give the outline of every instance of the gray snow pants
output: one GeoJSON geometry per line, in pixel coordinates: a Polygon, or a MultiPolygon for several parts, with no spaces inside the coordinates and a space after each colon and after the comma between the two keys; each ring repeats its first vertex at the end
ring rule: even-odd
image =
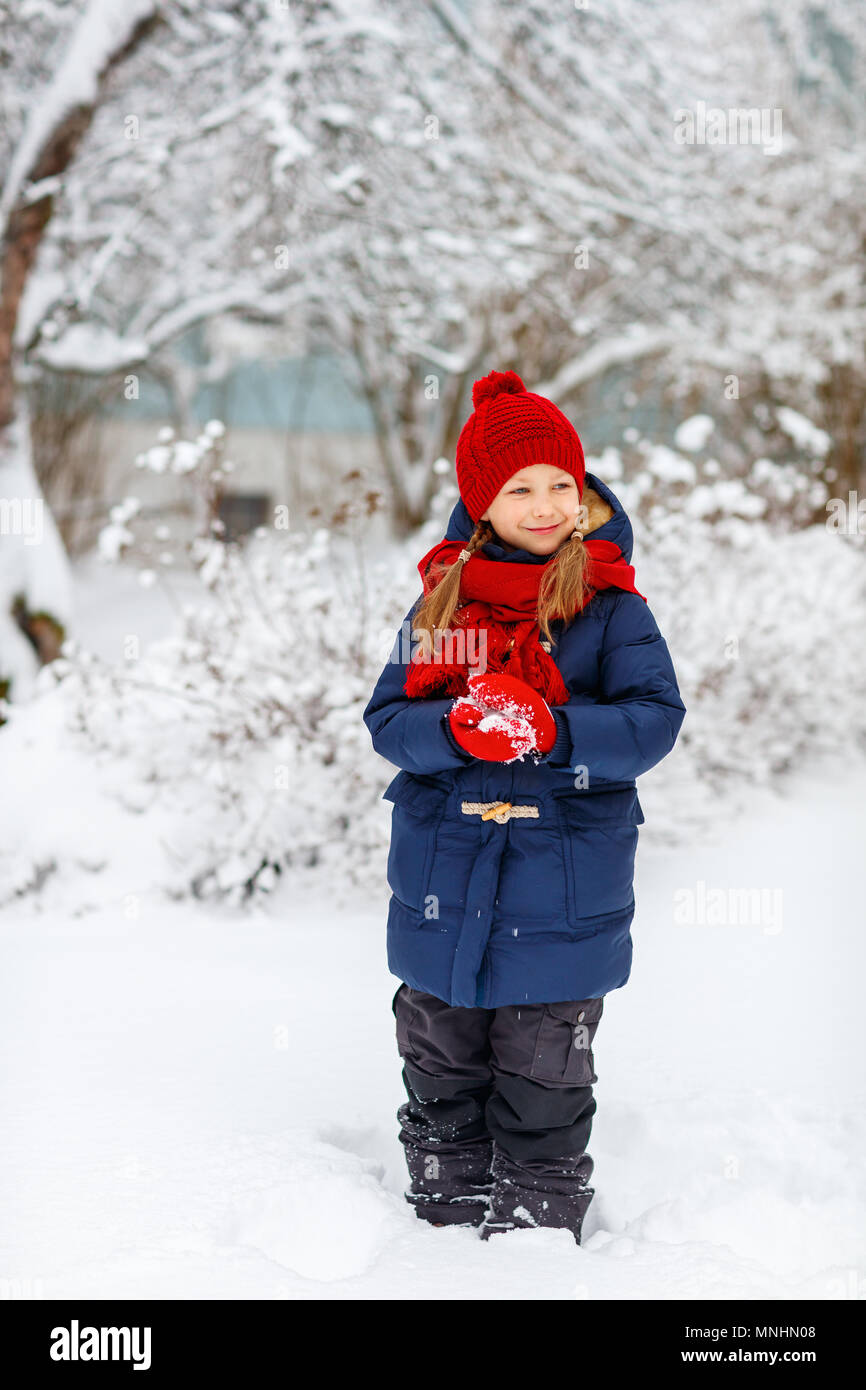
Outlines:
{"type": "Polygon", "coordinates": [[[596,1106],[591,1087],[596,1081],[592,1045],[603,1010],[603,997],[557,1003],[500,1006],[494,1009],[457,1007],[402,983],[393,998],[398,1050],[404,1062],[402,1077],[409,1098],[397,1111],[411,1184],[404,1194],[420,1218],[433,1223],[478,1226],[481,1238],[517,1227],[565,1227],[580,1245],[582,1222],[596,1190],[588,1185],[595,1164],[586,1151],[596,1106]]]}

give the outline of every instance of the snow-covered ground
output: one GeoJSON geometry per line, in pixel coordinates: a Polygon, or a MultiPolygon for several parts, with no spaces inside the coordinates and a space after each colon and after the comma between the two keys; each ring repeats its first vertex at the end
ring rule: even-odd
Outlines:
{"type": "Polygon", "coordinates": [[[483,1243],[472,1230],[434,1229],[417,1220],[403,1197],[405,1169],[395,1113],[404,1096],[389,1004],[397,982],[386,970],[384,934],[386,897],[333,911],[326,898],[301,900],[285,882],[254,916],[161,902],[154,893],[73,916],[9,906],[0,920],[3,1144],[0,1153],[0,1277],[38,1297],[373,1299],[849,1298],[863,1296],[866,1115],[860,1004],[866,952],[860,878],[866,767],[810,766],[788,782],[784,797],[756,792],[749,814],[721,826],[713,842],[686,849],[642,844],[638,857],[634,968],[628,986],[608,996],[595,1047],[598,1107],[591,1144],[596,1192],[579,1249],[565,1230],[518,1231],[483,1243]],[[677,924],[682,894],[716,889],[764,889],[766,909],[760,924],[677,924]]]}

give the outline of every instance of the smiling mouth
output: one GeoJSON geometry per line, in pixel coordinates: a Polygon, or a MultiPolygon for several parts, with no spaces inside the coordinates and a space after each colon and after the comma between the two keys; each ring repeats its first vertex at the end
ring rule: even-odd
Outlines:
{"type": "Polygon", "coordinates": [[[547,527],[531,528],[525,528],[532,532],[542,534],[555,530],[564,523],[555,523],[547,527]]]}

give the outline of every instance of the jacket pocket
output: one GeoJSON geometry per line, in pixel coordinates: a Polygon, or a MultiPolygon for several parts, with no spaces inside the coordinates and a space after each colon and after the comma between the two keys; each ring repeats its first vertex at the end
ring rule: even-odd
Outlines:
{"type": "Polygon", "coordinates": [[[429,888],[438,828],[443,816],[449,791],[440,785],[423,781],[402,770],[386,788],[382,798],[393,802],[391,836],[387,867],[387,881],[394,895],[406,905],[419,913],[424,913],[429,888]]]}
{"type": "Polygon", "coordinates": [[[545,1004],[536,1042],[535,1054],[529,1076],[535,1080],[581,1086],[592,1086],[598,1079],[595,1073],[592,1045],[603,1010],[603,996],[584,1000],[545,1004]]]}
{"type": "Polygon", "coordinates": [[[633,886],[634,865],[638,839],[638,827],[645,819],[634,787],[606,791],[571,793],[557,797],[566,873],[567,908],[569,920],[575,922],[624,910],[634,905],[633,886]]]}

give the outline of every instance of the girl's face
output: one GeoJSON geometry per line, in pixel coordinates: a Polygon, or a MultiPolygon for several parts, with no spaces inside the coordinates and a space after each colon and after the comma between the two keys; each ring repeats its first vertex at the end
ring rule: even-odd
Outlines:
{"type": "Polygon", "coordinates": [[[570,536],[575,526],[575,514],[581,503],[576,480],[570,473],[549,464],[527,466],[512,476],[489,505],[481,520],[489,520],[500,538],[507,544],[537,554],[553,554],[570,536]]]}

